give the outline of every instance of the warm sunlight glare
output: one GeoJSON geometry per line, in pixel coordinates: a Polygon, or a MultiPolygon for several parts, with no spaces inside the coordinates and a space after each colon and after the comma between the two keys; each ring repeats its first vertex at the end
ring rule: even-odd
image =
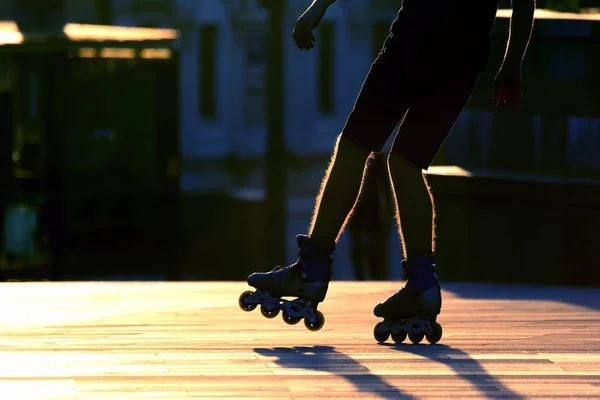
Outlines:
{"type": "Polygon", "coordinates": [[[472,173],[460,167],[456,166],[433,166],[429,168],[429,172],[433,172],[438,175],[451,176],[459,176],[468,177],[472,176],[472,173]]]}
{"type": "Polygon", "coordinates": [[[149,49],[143,49],[141,52],[141,57],[145,59],[170,59],[171,57],[171,53],[170,49],[153,49],[147,48],[149,49]]]}
{"type": "Polygon", "coordinates": [[[83,58],[95,58],[97,53],[96,49],[92,48],[82,48],[78,50],[78,57],[83,58]]]}
{"type": "Polygon", "coordinates": [[[118,58],[131,59],[135,58],[135,50],[130,48],[105,48],[100,51],[100,56],[103,58],[118,58]]]}
{"type": "Polygon", "coordinates": [[[74,24],[70,23],[65,25],[64,30],[65,35],[72,41],[104,41],[108,40],[121,41],[134,41],[157,40],[171,40],[178,39],[179,35],[178,31],[171,29],[141,28],[135,27],[102,26],[98,25],[74,24]]]}
{"type": "MultiPolygon", "coordinates": [[[[570,13],[558,12],[549,10],[541,9],[537,9],[535,12],[535,19],[560,19],[583,20],[587,20],[600,21],[600,13],[593,13],[589,14],[581,13],[582,14],[574,13],[570,13]]],[[[497,16],[501,18],[510,18],[512,15],[512,9],[502,9],[497,11],[497,16]]]]}
{"type": "Polygon", "coordinates": [[[11,21],[0,21],[0,45],[13,44],[19,44],[23,42],[23,36],[20,32],[18,27],[16,23],[11,21]]]}

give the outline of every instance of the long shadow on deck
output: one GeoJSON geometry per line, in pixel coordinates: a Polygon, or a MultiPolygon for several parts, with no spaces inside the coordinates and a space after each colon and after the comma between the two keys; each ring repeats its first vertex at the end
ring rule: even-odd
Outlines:
{"type": "Polygon", "coordinates": [[[418,355],[443,364],[453,369],[463,379],[468,381],[481,392],[481,397],[485,398],[484,393],[488,393],[495,388],[497,391],[489,398],[495,398],[502,397],[519,400],[526,398],[508,388],[496,378],[487,372],[485,368],[476,360],[470,357],[466,352],[446,345],[440,344],[431,345],[423,344],[415,345],[410,343],[390,344],[385,343],[380,346],[385,346],[395,350],[418,355]],[[465,369],[474,374],[472,375],[465,373],[465,369]]]}
{"type": "Polygon", "coordinates": [[[306,347],[298,346],[296,347],[255,348],[254,351],[260,355],[272,357],[278,357],[274,362],[283,367],[288,368],[299,368],[316,371],[323,371],[330,372],[354,385],[357,391],[381,397],[383,399],[396,399],[400,398],[413,399],[414,397],[403,393],[386,383],[381,377],[371,374],[369,370],[345,354],[337,351],[332,346],[314,346],[306,347]]]}

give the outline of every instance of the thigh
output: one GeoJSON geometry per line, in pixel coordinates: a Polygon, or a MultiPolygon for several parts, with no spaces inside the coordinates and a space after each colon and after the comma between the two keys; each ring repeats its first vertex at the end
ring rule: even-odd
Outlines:
{"type": "Polygon", "coordinates": [[[342,137],[350,140],[363,149],[370,152],[377,152],[381,150],[408,109],[412,98],[412,94],[409,87],[402,84],[402,74],[400,61],[388,53],[382,53],[372,65],[360,91],[342,132],[342,137]]]}
{"type": "Polygon", "coordinates": [[[428,169],[471,96],[475,82],[475,78],[464,83],[440,90],[429,90],[415,99],[405,116],[394,142],[391,152],[401,156],[410,162],[423,169],[428,169]]]}

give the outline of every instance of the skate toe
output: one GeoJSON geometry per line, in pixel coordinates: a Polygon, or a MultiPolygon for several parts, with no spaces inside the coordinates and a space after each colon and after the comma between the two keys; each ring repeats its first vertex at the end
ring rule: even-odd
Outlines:
{"type": "Polygon", "coordinates": [[[385,305],[382,303],[378,303],[374,308],[374,315],[377,317],[385,317],[385,305]]]}
{"type": "Polygon", "coordinates": [[[261,283],[265,281],[264,280],[266,274],[264,273],[253,273],[247,277],[247,282],[249,285],[254,287],[261,286],[261,283]]]}

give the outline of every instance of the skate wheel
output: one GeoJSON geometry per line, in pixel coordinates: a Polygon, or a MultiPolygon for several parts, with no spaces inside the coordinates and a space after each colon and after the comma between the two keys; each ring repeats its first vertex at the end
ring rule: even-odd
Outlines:
{"type": "Polygon", "coordinates": [[[414,344],[416,344],[420,343],[423,339],[425,335],[424,333],[419,333],[415,334],[408,334],[408,337],[410,341],[414,344]]]}
{"type": "Polygon", "coordinates": [[[375,338],[377,342],[382,343],[386,342],[390,335],[389,331],[387,331],[382,328],[383,322],[379,322],[375,327],[374,330],[374,338],[375,338]]]}
{"type": "Polygon", "coordinates": [[[442,327],[439,323],[435,322],[432,322],[432,327],[434,331],[435,332],[431,335],[426,335],[426,338],[429,343],[434,344],[438,342],[441,339],[443,331],[442,327]]]}
{"type": "Polygon", "coordinates": [[[261,306],[260,310],[263,316],[270,319],[274,318],[279,314],[280,310],[280,309],[275,306],[271,304],[267,305],[268,304],[261,304],[261,306]]]}
{"type": "Polygon", "coordinates": [[[323,326],[325,321],[324,316],[320,311],[316,310],[315,311],[316,321],[313,322],[315,323],[311,323],[308,319],[304,318],[304,323],[306,328],[311,331],[316,331],[320,330],[323,326]]]}
{"type": "Polygon", "coordinates": [[[258,305],[254,304],[247,304],[245,299],[254,293],[251,291],[244,291],[240,296],[238,302],[239,307],[243,310],[247,312],[253,311],[256,307],[258,305]]]}
{"type": "Polygon", "coordinates": [[[394,343],[398,344],[403,342],[406,338],[407,337],[407,333],[404,331],[402,331],[398,333],[392,333],[391,337],[394,342],[394,343]]]}
{"type": "Polygon", "coordinates": [[[292,317],[286,314],[285,311],[282,314],[283,319],[286,324],[291,325],[295,325],[299,323],[302,318],[300,317],[292,317]]]}

